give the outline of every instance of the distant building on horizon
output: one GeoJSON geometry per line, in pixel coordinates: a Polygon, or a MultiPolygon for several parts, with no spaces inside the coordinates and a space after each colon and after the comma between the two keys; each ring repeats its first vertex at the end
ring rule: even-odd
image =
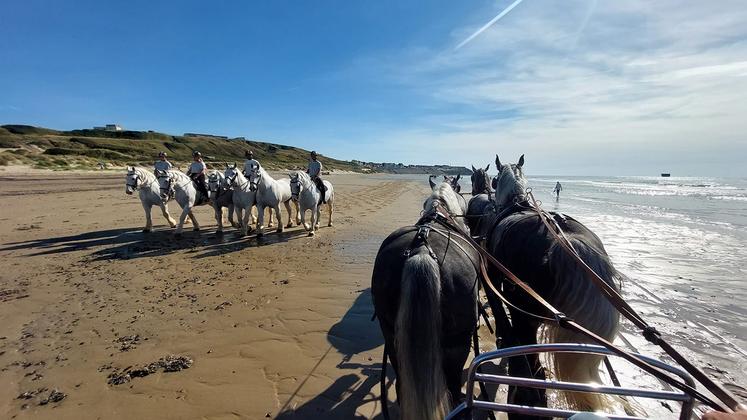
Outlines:
{"type": "Polygon", "coordinates": [[[109,131],[113,132],[118,131],[123,131],[123,127],[117,124],[107,124],[104,126],[94,126],[93,129],[96,130],[109,131]]]}

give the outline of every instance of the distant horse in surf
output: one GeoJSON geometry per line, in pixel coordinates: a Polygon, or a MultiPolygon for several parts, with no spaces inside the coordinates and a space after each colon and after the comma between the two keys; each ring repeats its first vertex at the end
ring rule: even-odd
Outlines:
{"type": "MultiPolygon", "coordinates": [[[[276,231],[281,233],[283,229],[282,216],[280,210],[280,204],[283,203],[287,211],[289,219],[287,227],[292,227],[292,222],[294,213],[292,213],[290,203],[292,199],[290,184],[290,180],[286,179],[276,180],[269,175],[261,165],[252,171],[249,175],[250,188],[256,192],[256,202],[258,213],[257,232],[257,236],[262,236],[264,233],[264,210],[267,206],[275,211],[278,225],[276,231]]],[[[297,219],[298,211],[295,214],[297,219]]]]}
{"type": "MultiPolygon", "coordinates": [[[[517,164],[502,164],[497,155],[495,162],[499,172],[494,181],[496,210],[481,216],[481,230],[473,233],[485,237],[487,250],[510,270],[556,308],[588,329],[610,341],[614,340],[619,328],[619,313],[581,268],[573,255],[569,254],[546,228],[536,211],[529,206],[526,192],[527,182],[523,172],[524,158],[523,154],[517,164]]],[[[550,212],[547,216],[557,223],[582,260],[587,264],[608,284],[618,290],[619,278],[599,238],[581,223],[570,217],[550,212]]],[[[559,353],[552,356],[552,365],[555,380],[588,383],[601,383],[599,369],[602,359],[600,355],[559,353]]],[[[512,330],[501,332],[508,345],[536,344],[538,330],[543,321],[510,307],[512,330]]],[[[519,288],[508,283],[497,270],[491,267],[489,274],[494,284],[512,304],[526,312],[550,316],[544,308],[519,288]]],[[[525,357],[514,357],[509,362],[509,375],[544,379],[545,375],[536,354],[525,357]]],[[[565,400],[570,407],[583,411],[596,411],[612,403],[600,395],[583,393],[564,393],[565,400]]],[[[515,404],[528,405],[547,404],[544,391],[510,387],[508,400],[515,404]]],[[[543,342],[591,342],[586,338],[552,323],[544,326],[543,342]]],[[[513,419],[527,417],[509,416],[513,419]]]]}
{"type": "Polygon", "coordinates": [[[232,227],[238,227],[238,225],[234,220],[233,190],[225,182],[224,174],[218,171],[211,171],[208,177],[208,189],[209,195],[215,214],[215,216],[218,227],[216,233],[222,233],[223,229],[223,208],[228,208],[228,219],[232,227]]]}
{"type": "Polygon", "coordinates": [[[176,227],[176,222],[169,213],[167,202],[160,197],[159,184],[155,176],[148,170],[144,168],[128,167],[126,178],[126,193],[130,195],[137,191],[142,205],[145,212],[146,222],[143,232],[152,232],[152,223],[151,210],[154,205],[160,207],[163,215],[166,219],[172,228],[176,227]]]}
{"type": "Polygon", "coordinates": [[[194,231],[199,231],[200,227],[198,222],[194,216],[192,211],[194,207],[207,203],[209,199],[196,189],[192,180],[185,174],[177,170],[168,170],[166,171],[156,170],[155,174],[158,180],[161,199],[166,200],[173,196],[182,209],[175,235],[181,235],[182,233],[185,220],[188,215],[192,222],[194,231]]]}
{"type": "Polygon", "coordinates": [[[480,255],[457,231],[447,228],[435,221],[437,212],[448,212],[463,230],[468,231],[460,217],[463,213],[455,191],[449,181],[433,185],[432,193],[424,203],[424,213],[415,226],[404,227],[392,233],[381,245],[374,264],[371,287],[375,310],[397,378],[397,396],[403,419],[435,420],[442,419],[461,399],[462,371],[470,350],[470,342],[478,321],[478,279],[480,255]]]}
{"type": "MultiPolygon", "coordinates": [[[[300,222],[308,232],[309,236],[313,236],[319,227],[321,211],[321,195],[319,190],[308,174],[302,171],[296,171],[289,174],[292,197],[300,208],[300,222]],[[311,222],[308,226],[305,220],[305,215],[307,210],[311,210],[311,222]]],[[[331,227],[333,223],[334,199],[334,192],[332,184],[328,180],[323,180],[325,188],[325,199],[329,213],[328,226],[331,227]]]]}

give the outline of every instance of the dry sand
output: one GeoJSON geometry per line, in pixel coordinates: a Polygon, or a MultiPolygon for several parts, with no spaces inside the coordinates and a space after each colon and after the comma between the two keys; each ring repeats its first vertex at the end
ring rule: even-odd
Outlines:
{"type": "MultiPolygon", "coordinates": [[[[308,238],[299,226],[262,239],[237,237],[232,229],[217,237],[211,208],[201,207],[195,213],[204,230],[192,233],[186,225],[184,238],[175,239],[156,208],[153,212],[156,231],[150,234],[140,233],[145,219],[138,197],[124,195],[124,177],[120,174],[35,174],[21,176],[7,173],[0,178],[0,388],[0,418],[44,418],[67,419],[94,418],[372,418],[378,414],[377,396],[382,341],[377,323],[373,321],[369,290],[371,265],[380,241],[397,227],[416,220],[428,183],[347,174],[329,176],[337,195],[335,228],[323,227],[315,238],[308,238]],[[190,368],[174,372],[160,371],[116,386],[108,383],[109,375],[143,367],[168,355],[184,356],[194,361],[190,368]],[[63,400],[41,404],[55,389],[67,395],[63,400]],[[28,391],[28,399],[17,398],[28,391]]],[[[178,205],[170,204],[171,215],[178,216],[178,205]]]]}

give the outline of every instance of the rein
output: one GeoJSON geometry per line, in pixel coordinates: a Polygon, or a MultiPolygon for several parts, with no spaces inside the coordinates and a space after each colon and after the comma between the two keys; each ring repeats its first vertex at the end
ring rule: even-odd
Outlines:
{"type": "MultiPolygon", "coordinates": [[[[601,283],[604,294],[617,309],[627,318],[643,329],[643,334],[646,339],[662,348],[705,386],[710,391],[714,393],[724,404],[718,403],[685,383],[673,378],[647,362],[608,341],[582,326],[558,310],[509,270],[456,224],[449,214],[437,210],[433,220],[462,234],[465,238],[483,257],[482,270],[485,285],[500,298],[501,294],[487,277],[487,271],[484,266],[485,261],[489,262],[514,284],[523,290],[553,315],[553,320],[563,327],[585,336],[661,380],[693,396],[712,407],[721,411],[730,412],[738,407],[739,403],[731,393],[710,379],[700,370],[689,362],[665,341],[661,337],[660,333],[646,323],[624,300],[619,294],[602,280],[590,267],[586,266],[569,243],[565,245],[587,269],[596,284],[601,283]]],[[[546,225],[561,243],[565,242],[552,228],[529,191],[532,206],[546,225]]]]}

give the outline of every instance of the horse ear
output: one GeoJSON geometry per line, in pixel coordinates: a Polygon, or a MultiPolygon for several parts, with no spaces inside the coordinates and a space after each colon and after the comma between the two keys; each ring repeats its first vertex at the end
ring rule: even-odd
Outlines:
{"type": "Polygon", "coordinates": [[[236,169],[237,167],[237,163],[234,162],[232,166],[232,168],[236,169]]]}
{"type": "Polygon", "coordinates": [[[491,164],[488,164],[485,169],[485,170],[483,171],[488,172],[490,165],[491,164]]]}
{"type": "Polygon", "coordinates": [[[225,168],[228,169],[229,168],[229,164],[227,162],[223,162],[225,163],[225,168]]]}
{"type": "Polygon", "coordinates": [[[429,183],[431,188],[434,189],[436,185],[434,181],[433,182],[434,175],[430,175],[432,176],[429,176],[429,183]]]}
{"type": "Polygon", "coordinates": [[[472,165],[471,164],[472,172],[476,172],[477,171],[476,168],[472,165]]]}
{"type": "Polygon", "coordinates": [[[501,166],[502,168],[502,163],[501,165],[498,155],[496,153],[495,163],[498,170],[500,171],[501,166]]]}
{"type": "Polygon", "coordinates": [[[524,164],[524,155],[522,154],[517,164],[517,167],[521,168],[524,164]]]}
{"type": "Polygon", "coordinates": [[[457,181],[461,178],[461,174],[458,174],[455,180],[457,181]]]}

